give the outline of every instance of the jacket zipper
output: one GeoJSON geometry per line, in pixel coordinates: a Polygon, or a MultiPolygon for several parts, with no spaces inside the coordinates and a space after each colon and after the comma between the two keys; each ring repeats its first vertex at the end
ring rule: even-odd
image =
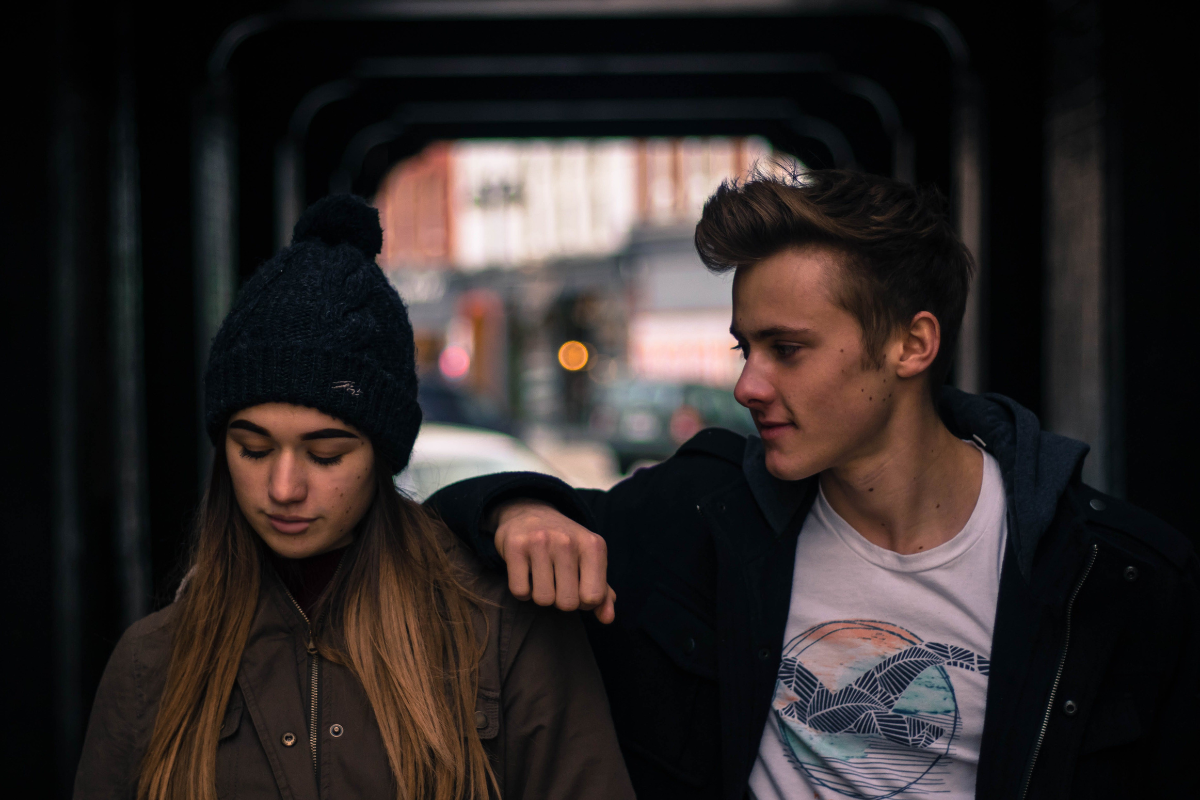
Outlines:
{"type": "Polygon", "coordinates": [[[1024,800],[1028,794],[1034,768],[1048,728],[1057,693],[1065,666],[1070,640],[1072,616],[1074,603],[1095,562],[1098,552],[1098,545],[1093,543],[1088,561],[1082,574],[1076,584],[1069,599],[1066,612],[1065,636],[1057,669],[1033,753],[1026,771],[1020,798],[1024,800]]]}
{"type": "Polygon", "coordinates": [[[310,698],[309,721],[309,741],[314,775],[318,775],[318,760],[317,756],[318,736],[319,682],[319,655],[312,635],[311,622],[289,591],[284,590],[305,622],[308,629],[308,640],[306,644],[306,650],[310,657],[310,698]]]}

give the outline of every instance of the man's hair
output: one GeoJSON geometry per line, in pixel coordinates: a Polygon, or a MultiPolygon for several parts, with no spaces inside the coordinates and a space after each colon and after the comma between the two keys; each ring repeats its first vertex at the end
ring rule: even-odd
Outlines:
{"type": "Polygon", "coordinates": [[[934,189],[919,190],[906,183],[863,173],[841,170],[790,171],[777,163],[768,168],[756,167],[745,181],[726,181],[706,203],[695,233],[695,247],[707,269],[719,273],[750,266],[789,248],[815,245],[829,248],[839,256],[843,277],[835,291],[835,301],[856,317],[862,328],[866,367],[882,367],[883,350],[889,337],[923,310],[936,316],[941,326],[941,348],[929,372],[932,390],[943,384],[951,364],[961,325],[974,266],[972,257],[947,220],[943,197],[934,189]]]}

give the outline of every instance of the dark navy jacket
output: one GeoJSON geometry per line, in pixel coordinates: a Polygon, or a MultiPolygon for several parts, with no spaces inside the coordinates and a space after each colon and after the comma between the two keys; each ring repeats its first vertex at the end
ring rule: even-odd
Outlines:
{"type": "MultiPolygon", "coordinates": [[[[947,389],[939,409],[950,431],[963,438],[975,437],[1000,463],[1007,493],[1009,541],[1002,572],[977,785],[977,798],[1067,798],[1200,797],[1200,771],[1192,765],[1200,753],[1200,566],[1189,540],[1151,515],[1082,484],[1079,476],[1087,446],[1042,430],[1035,415],[1002,395],[973,396],[947,389]]],[[[639,472],[607,492],[571,489],[555,479],[528,473],[498,474],[454,484],[429,500],[451,527],[485,556],[496,554],[480,525],[493,504],[516,496],[542,498],[607,539],[610,582],[618,594],[617,621],[602,627],[588,614],[590,639],[606,685],[616,727],[639,798],[743,799],[771,704],[790,601],[796,539],[816,493],[816,479],[782,482],[766,473],[759,441],[711,428],[697,435],[665,463],[639,472]]]]}

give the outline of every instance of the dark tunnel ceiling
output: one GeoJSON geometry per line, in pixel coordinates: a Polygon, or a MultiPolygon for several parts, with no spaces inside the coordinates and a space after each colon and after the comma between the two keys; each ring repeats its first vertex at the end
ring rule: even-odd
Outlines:
{"type": "Polygon", "coordinates": [[[932,30],[915,22],[866,16],[826,17],[742,17],[336,21],[285,21],[247,40],[233,55],[228,68],[238,130],[243,264],[255,264],[268,253],[274,152],[290,132],[301,141],[307,202],[328,193],[332,183],[369,196],[389,166],[437,139],[485,137],[760,135],[815,167],[851,162],[859,168],[890,175],[900,127],[911,138],[916,180],[949,189],[949,159],[954,73],[948,49],[932,30]]]}

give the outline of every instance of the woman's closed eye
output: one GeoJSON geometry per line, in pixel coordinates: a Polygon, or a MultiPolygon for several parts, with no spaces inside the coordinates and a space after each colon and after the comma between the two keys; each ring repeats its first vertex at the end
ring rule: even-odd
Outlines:
{"type": "Polygon", "coordinates": [[[265,458],[270,453],[271,449],[257,450],[253,450],[242,444],[240,455],[245,458],[253,460],[259,460],[265,458]]]}
{"type": "Polygon", "coordinates": [[[316,464],[324,466],[331,466],[339,463],[343,460],[344,453],[328,456],[322,456],[309,450],[309,458],[316,464]]]}

